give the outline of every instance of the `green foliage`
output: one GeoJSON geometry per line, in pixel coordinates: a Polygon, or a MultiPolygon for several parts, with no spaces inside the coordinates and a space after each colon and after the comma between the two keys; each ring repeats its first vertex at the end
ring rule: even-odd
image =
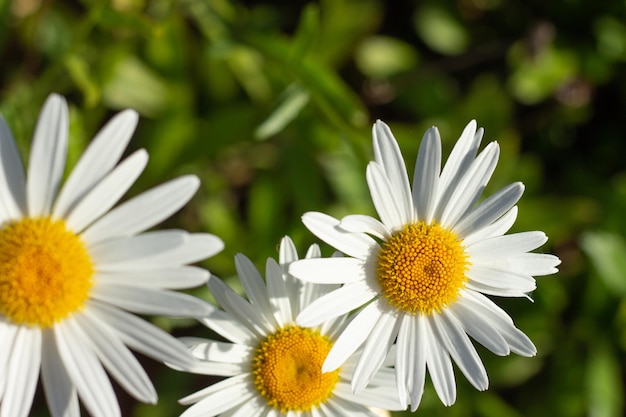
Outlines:
{"type": "MultiPolygon", "coordinates": [[[[453,407],[443,408],[429,382],[417,415],[507,417],[616,417],[624,414],[624,350],[626,346],[626,140],[622,114],[626,106],[626,15],[623,1],[509,2],[499,0],[398,2],[375,0],[323,0],[319,2],[290,2],[206,0],[113,0],[74,1],[0,0],[0,110],[24,151],[28,149],[38,111],[50,91],[67,96],[71,110],[70,162],[75,160],[101,125],[120,109],[133,107],[142,115],[131,148],[147,147],[152,160],[131,194],[186,172],[196,174],[203,180],[198,196],[166,225],[214,233],[225,239],[226,250],[203,265],[222,278],[234,275],[233,254],[243,252],[262,268],[284,234],[292,235],[302,253],[314,239],[299,222],[302,213],[315,209],[339,216],[351,213],[373,214],[364,177],[366,163],[371,159],[371,123],[379,117],[392,126],[411,168],[424,130],[433,124],[440,128],[446,153],[470,118],[486,128],[486,140],[498,140],[502,148],[501,161],[487,193],[519,179],[527,184],[515,230],[545,230],[551,239],[541,250],[559,255],[563,261],[560,274],[539,279],[534,304],[521,300],[497,300],[537,344],[538,358],[498,357],[479,347],[491,381],[489,392],[477,393],[457,371],[458,399],[453,407]]],[[[121,393],[125,416],[173,416],[185,409],[174,402],[210,380],[182,374],[151,363],[148,369],[160,393],[159,405],[139,405],[121,393]]],[[[185,335],[203,335],[206,330],[188,321],[161,320],[157,323],[185,335]]],[[[33,416],[47,416],[42,396],[38,397],[33,416]]],[[[209,298],[205,288],[195,293],[209,298]]]]}

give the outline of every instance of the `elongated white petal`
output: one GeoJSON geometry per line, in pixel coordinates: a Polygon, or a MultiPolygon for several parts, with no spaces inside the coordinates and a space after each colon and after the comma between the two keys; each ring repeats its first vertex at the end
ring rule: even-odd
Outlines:
{"type": "Polygon", "coordinates": [[[389,351],[395,340],[398,333],[400,321],[396,314],[385,314],[380,317],[364,344],[363,351],[353,375],[352,382],[353,392],[358,393],[362,391],[370,382],[374,375],[381,367],[389,351]]]}
{"type": "Polygon", "coordinates": [[[128,285],[132,286],[143,287],[177,289],[182,289],[196,287],[206,283],[209,277],[209,273],[204,269],[192,266],[182,266],[180,267],[161,268],[153,270],[126,271],[112,272],[97,272],[94,279],[99,282],[128,285]]]}
{"type": "Polygon", "coordinates": [[[363,305],[375,297],[378,292],[366,283],[356,283],[345,285],[317,299],[303,309],[297,317],[296,320],[300,326],[309,327],[317,325],[325,321],[345,314],[363,305]]]}
{"type": "Polygon", "coordinates": [[[164,315],[182,317],[191,317],[207,315],[210,311],[210,308],[206,302],[190,295],[178,292],[152,288],[141,288],[127,285],[108,283],[96,283],[92,290],[94,299],[106,302],[118,307],[140,314],[149,314],[164,315]]]}
{"type": "Polygon", "coordinates": [[[452,364],[449,354],[439,343],[429,320],[425,320],[423,328],[425,339],[423,342],[427,345],[426,352],[426,362],[433,385],[440,399],[444,405],[449,406],[455,402],[456,396],[456,387],[452,364]]]}
{"type": "Polygon", "coordinates": [[[262,277],[256,268],[248,258],[241,254],[235,255],[235,265],[242,284],[249,300],[252,305],[256,307],[268,323],[276,325],[273,309],[269,300],[267,288],[262,277]]]}
{"type": "Polygon", "coordinates": [[[241,364],[248,364],[255,352],[255,348],[249,346],[222,342],[194,337],[184,337],[178,339],[188,347],[192,355],[200,360],[219,362],[241,364]]]}
{"type": "Polygon", "coordinates": [[[40,114],[35,130],[29,159],[26,190],[28,205],[28,214],[32,217],[38,217],[45,216],[50,213],[52,203],[55,197],[64,171],[68,136],[68,111],[65,99],[58,95],[52,94],[47,99],[40,114]]]}
{"type": "Polygon", "coordinates": [[[158,361],[170,363],[182,367],[191,362],[193,358],[183,344],[166,332],[138,317],[134,315],[114,307],[105,304],[96,300],[88,300],[86,308],[91,309],[97,314],[98,318],[108,324],[119,336],[124,343],[133,349],[142,353],[158,361]]]}
{"type": "Polygon", "coordinates": [[[319,284],[335,284],[352,283],[362,281],[366,279],[365,262],[354,258],[332,257],[334,258],[328,258],[306,259],[294,262],[289,267],[289,273],[302,280],[319,284]]]}
{"type": "Polygon", "coordinates": [[[466,247],[471,245],[484,239],[503,235],[514,225],[518,212],[517,206],[514,206],[504,215],[490,225],[483,228],[472,231],[463,239],[463,243],[466,247]]]}
{"type": "Polygon", "coordinates": [[[370,304],[357,314],[347,326],[336,341],[330,351],[322,367],[323,372],[333,371],[342,365],[363,343],[370,334],[378,321],[387,313],[381,305],[381,300],[376,300],[370,304]]]}
{"type": "Polygon", "coordinates": [[[536,232],[524,232],[495,237],[478,242],[466,248],[467,253],[470,255],[473,263],[485,263],[504,258],[521,254],[535,249],[544,244],[547,240],[547,236],[542,232],[534,231],[536,232]]]}
{"type": "Polygon", "coordinates": [[[285,281],[281,267],[273,259],[268,258],[266,265],[266,271],[267,291],[273,315],[279,327],[283,327],[293,322],[294,315],[292,311],[291,304],[294,297],[290,297],[289,291],[285,281]]]}
{"type": "Polygon", "coordinates": [[[222,308],[234,318],[244,325],[254,334],[260,336],[264,336],[272,332],[276,326],[272,323],[267,321],[267,317],[264,315],[255,307],[238,295],[229,287],[219,279],[217,277],[211,276],[208,283],[209,289],[222,308]]]}
{"type": "Polygon", "coordinates": [[[449,200],[452,194],[457,187],[460,180],[468,169],[476,156],[483,134],[483,129],[476,130],[477,124],[474,119],[468,123],[451,152],[441,172],[439,183],[438,202],[434,218],[441,219],[444,208],[449,204],[449,200]]]}
{"type": "Polygon", "coordinates": [[[147,191],[122,204],[110,211],[87,228],[81,236],[88,242],[95,243],[114,237],[130,236],[142,232],[169,217],[187,203],[199,187],[199,179],[194,176],[184,176],[162,184],[147,191]]]}
{"type": "MultiPolygon", "coordinates": [[[[413,412],[417,410],[423,396],[427,364],[427,351],[432,341],[429,337],[429,333],[430,325],[426,316],[418,315],[411,320],[410,324],[413,328],[411,337],[418,342],[415,351],[415,357],[413,363],[414,367],[412,371],[412,378],[407,380],[410,407],[413,412]]],[[[411,350],[411,344],[407,348],[411,350]]]]}
{"type": "Polygon", "coordinates": [[[0,406],[0,417],[26,417],[31,407],[38,379],[42,353],[42,337],[40,328],[30,328],[22,325],[16,332],[11,351],[11,356],[7,368],[7,382],[0,406]]]}
{"type": "MultiPolygon", "coordinates": [[[[407,407],[402,405],[398,402],[396,390],[392,385],[368,387],[358,394],[353,394],[350,384],[339,381],[333,391],[333,395],[346,400],[351,403],[371,407],[375,407],[387,410],[402,410],[407,407]]],[[[334,402],[333,398],[328,402],[334,402]]],[[[350,416],[354,415],[351,412],[350,416]]]]}
{"type": "Polygon", "coordinates": [[[557,266],[561,263],[560,259],[554,255],[537,253],[525,253],[508,257],[503,263],[496,262],[488,263],[488,265],[497,266],[501,268],[505,268],[514,272],[523,273],[534,276],[541,276],[553,274],[558,272],[557,266]]]}
{"type": "Polygon", "coordinates": [[[454,315],[447,314],[445,310],[440,314],[433,314],[432,317],[433,328],[441,344],[449,353],[468,380],[475,388],[482,391],[487,389],[488,385],[488,378],[485,368],[469,338],[454,315]]]}
{"type": "Polygon", "coordinates": [[[391,184],[386,176],[382,167],[375,162],[370,162],[367,167],[366,174],[366,179],[371,195],[372,201],[381,220],[388,228],[394,231],[401,227],[413,219],[413,215],[407,218],[404,212],[399,206],[395,194],[397,191],[393,189],[391,184]]]}
{"type": "Polygon", "coordinates": [[[136,180],[144,169],[148,160],[148,153],[144,150],[138,150],[119,165],[99,182],[78,201],[66,216],[66,221],[67,227],[77,233],[81,231],[95,220],[105,213],[118,202],[120,198],[124,195],[136,180]]]}
{"type": "Polygon", "coordinates": [[[76,322],[74,318],[70,317],[54,328],[55,338],[59,352],[69,376],[77,390],[83,403],[91,415],[95,417],[111,417],[122,416],[111,384],[95,353],[87,342],[87,336],[76,322]]]}
{"type": "Polygon", "coordinates": [[[518,273],[493,267],[478,265],[471,265],[466,275],[470,278],[470,284],[476,283],[485,285],[496,288],[500,288],[524,293],[528,293],[536,289],[536,282],[534,278],[528,274],[518,273]]]}
{"type": "Polygon", "coordinates": [[[26,181],[23,167],[20,155],[13,136],[4,119],[0,115],[0,197],[0,221],[3,222],[10,219],[16,219],[27,213],[26,194],[26,181]]]}
{"type": "MultiPolygon", "coordinates": [[[[137,266],[145,269],[154,268],[161,268],[198,262],[213,256],[223,250],[224,244],[220,238],[214,235],[206,233],[193,233],[187,235],[183,244],[178,246],[173,247],[163,252],[149,256],[143,259],[134,261],[137,266]]],[[[143,233],[143,235],[151,235],[160,231],[143,233]]]]}
{"type": "Polygon", "coordinates": [[[131,137],[137,124],[138,116],[134,110],[126,110],[117,114],[101,129],[91,142],[75,166],[60,192],[53,210],[53,218],[64,218],[83,197],[87,193],[114,167],[119,160],[131,137]]]}
{"type": "Polygon", "coordinates": [[[2,398],[7,382],[7,378],[9,362],[12,353],[12,349],[18,328],[11,323],[7,323],[4,319],[0,319],[0,340],[2,340],[4,348],[0,350],[0,398],[2,398]]]}
{"type": "Polygon", "coordinates": [[[428,224],[430,224],[434,217],[437,201],[439,176],[441,168],[441,141],[439,133],[436,126],[427,130],[421,142],[415,168],[412,192],[418,218],[428,224]]]}
{"type": "Polygon", "coordinates": [[[383,169],[391,185],[396,192],[397,205],[402,217],[406,219],[412,219],[414,211],[411,196],[411,192],[405,164],[396,140],[388,126],[378,119],[373,126],[373,147],[375,160],[383,169]]]}
{"type": "Polygon", "coordinates": [[[99,270],[116,269],[124,268],[138,263],[138,260],[160,254],[183,245],[188,238],[188,233],[181,230],[161,230],[140,235],[112,240],[89,246],[89,250],[91,257],[99,270]]]}
{"type": "MultiPolygon", "coordinates": [[[[413,390],[416,367],[416,362],[419,358],[419,350],[422,350],[422,358],[423,356],[423,343],[416,342],[417,333],[414,321],[417,320],[416,316],[407,314],[403,314],[399,319],[400,323],[397,340],[396,373],[396,382],[401,403],[406,407],[409,402],[407,394],[413,390]]],[[[421,372],[425,374],[425,367],[421,372]]]]}
{"type": "Polygon", "coordinates": [[[302,217],[302,221],[309,230],[319,238],[328,244],[341,252],[358,259],[365,260],[371,255],[371,249],[377,247],[377,243],[371,238],[365,234],[349,233],[344,231],[337,227],[340,223],[339,220],[325,214],[316,212],[307,212],[302,217]]]}
{"type": "Polygon", "coordinates": [[[283,265],[284,264],[288,264],[297,260],[298,260],[298,255],[297,250],[293,241],[290,237],[284,236],[281,240],[279,247],[279,264],[283,265]]]}
{"type": "Polygon", "coordinates": [[[43,342],[41,372],[41,377],[46,399],[50,412],[53,417],[80,417],[80,410],[76,388],[70,379],[59,353],[54,336],[53,330],[47,329],[43,331],[43,342]]]}
{"type": "Polygon", "coordinates": [[[376,237],[382,240],[386,240],[391,235],[391,231],[383,223],[372,217],[364,215],[348,215],[341,219],[339,226],[340,228],[352,233],[365,233],[376,237]]]}
{"type": "Polygon", "coordinates": [[[116,334],[106,323],[102,322],[92,310],[86,309],[84,313],[75,315],[76,322],[91,341],[98,357],[108,371],[127,392],[140,401],[153,404],[157,402],[157,394],[149,378],[137,360],[116,334]]]}
{"type": "Polygon", "coordinates": [[[466,215],[454,226],[455,232],[460,236],[466,236],[491,224],[512,208],[516,204],[523,194],[524,188],[523,184],[518,182],[503,188],[489,197],[466,215]]]}
{"type": "Polygon", "coordinates": [[[445,226],[451,226],[455,224],[477,200],[480,196],[495,169],[499,154],[499,145],[495,142],[491,142],[483,151],[470,166],[464,176],[460,179],[445,208],[443,208],[440,223],[445,226]]]}
{"type": "Polygon", "coordinates": [[[205,317],[197,318],[203,324],[228,340],[235,343],[245,345],[256,343],[257,335],[232,317],[229,313],[223,311],[211,306],[211,312],[205,317]]]}
{"type": "MultiPolygon", "coordinates": [[[[183,398],[178,401],[182,404],[187,405],[202,401],[207,403],[204,408],[204,414],[189,413],[193,416],[200,415],[207,415],[212,416],[217,415],[230,408],[235,407],[250,397],[253,392],[249,392],[249,380],[252,376],[248,373],[244,373],[221,381],[183,398]]],[[[192,407],[186,411],[189,412],[195,408],[192,407]]],[[[180,417],[188,415],[185,413],[180,417]]]]}
{"type": "Polygon", "coordinates": [[[490,314],[481,312],[481,311],[470,307],[463,299],[449,307],[450,314],[454,314],[461,324],[465,332],[496,355],[505,356],[510,353],[510,348],[504,337],[496,330],[497,326],[493,324],[494,319],[491,318],[490,314]]]}

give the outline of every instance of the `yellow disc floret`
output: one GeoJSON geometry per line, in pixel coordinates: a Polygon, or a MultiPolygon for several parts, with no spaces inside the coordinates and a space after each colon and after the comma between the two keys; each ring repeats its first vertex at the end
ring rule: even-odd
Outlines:
{"type": "Polygon", "coordinates": [[[282,412],[293,411],[307,411],[329,399],[339,378],[339,370],[322,374],[322,365],[332,346],[330,340],[315,330],[303,328],[296,326],[288,326],[277,331],[261,343],[254,358],[252,369],[256,388],[265,399],[269,405],[282,412]]]}
{"type": "Polygon", "coordinates": [[[14,323],[44,328],[49,327],[76,311],[81,309],[88,297],[94,271],[93,264],[84,244],[77,235],[67,230],[63,221],[46,218],[25,218],[20,220],[6,223],[0,228],[0,313],[14,323]]]}
{"type": "Polygon", "coordinates": [[[378,278],[384,294],[389,304],[406,313],[417,314],[430,314],[438,311],[454,302],[467,281],[466,272],[469,266],[468,256],[458,237],[455,233],[436,224],[428,225],[422,222],[407,224],[403,229],[395,233],[382,245],[378,255],[378,278]]]}

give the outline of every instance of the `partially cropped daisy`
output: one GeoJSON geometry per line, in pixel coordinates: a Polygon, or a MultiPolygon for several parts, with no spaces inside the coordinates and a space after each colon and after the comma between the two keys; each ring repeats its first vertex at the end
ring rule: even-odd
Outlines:
{"type": "MultiPolygon", "coordinates": [[[[298,326],[294,318],[315,299],[328,291],[325,287],[296,280],[285,272],[285,266],[298,258],[291,239],[284,238],[280,247],[280,265],[270,258],[266,266],[266,283],[247,257],[238,254],[235,259],[236,267],[249,301],[239,296],[220,280],[212,276],[209,280],[209,288],[223,309],[215,309],[209,316],[199,320],[229,341],[225,342],[196,338],[184,338],[198,362],[185,370],[196,373],[223,376],[227,378],[182,399],[183,404],[195,404],[185,411],[181,417],[207,417],[218,416],[259,417],[263,416],[322,417],[350,416],[373,417],[380,416],[369,406],[393,410],[403,408],[398,400],[393,371],[386,365],[371,377],[371,385],[358,395],[352,393],[349,380],[356,363],[351,356],[339,368],[327,373],[322,373],[322,364],[345,323],[343,318],[336,318],[317,326],[298,326]]],[[[315,246],[308,251],[307,258],[319,257],[319,249],[315,246]]]]}
{"type": "Polygon", "coordinates": [[[395,364],[400,399],[415,411],[420,403],[427,368],[436,391],[444,405],[454,404],[456,396],[452,359],[476,389],[485,390],[489,386],[486,371],[468,335],[499,356],[513,352],[525,356],[534,356],[537,350],[527,336],[515,327],[510,317],[484,294],[509,297],[525,297],[537,287],[533,276],[554,274],[560,261],[553,255],[529,253],[547,241],[545,234],[538,231],[505,235],[517,217],[516,203],[525,189],[521,183],[513,183],[483,201],[478,201],[497,164],[499,149],[497,143],[491,143],[477,156],[483,132],[473,121],[468,124],[441,171],[441,142],[437,128],[428,129],[422,141],[417,159],[412,190],[398,145],[387,125],[377,120],[373,130],[374,160],[367,166],[367,180],[374,205],[381,220],[363,215],[349,215],[340,220],[318,212],[305,213],[302,221],[318,237],[346,255],[342,258],[311,259],[295,262],[289,270],[295,276],[309,282],[344,285],[308,305],[297,317],[298,326],[312,326],[362,307],[333,345],[323,367],[324,372],[331,372],[359,348],[364,349],[352,378],[352,390],[359,392],[366,387],[394,343],[398,346],[395,364]]]}
{"type": "Polygon", "coordinates": [[[68,138],[68,108],[62,96],[51,95],[45,103],[35,130],[27,172],[23,169],[16,144],[4,120],[0,117],[0,341],[0,417],[18,417],[28,415],[40,374],[50,412],[53,417],[75,417],[80,415],[78,397],[93,417],[120,417],[120,409],[107,372],[128,392],[140,401],[154,403],[158,397],[147,375],[128,347],[160,361],[185,365],[193,359],[183,344],[163,331],[130,313],[194,316],[208,312],[208,305],[194,297],[169,290],[198,286],[208,279],[208,271],[187,264],[204,259],[220,251],[224,245],[217,237],[206,234],[189,234],[181,230],[145,231],[176,212],[190,199],[198,187],[198,179],[192,176],[181,177],[145,192],[112,209],[145,168],[148,157],[144,150],[138,150],[118,164],[137,123],[137,113],[128,110],[116,115],[94,138],[59,191],[64,170],[68,138]]]}

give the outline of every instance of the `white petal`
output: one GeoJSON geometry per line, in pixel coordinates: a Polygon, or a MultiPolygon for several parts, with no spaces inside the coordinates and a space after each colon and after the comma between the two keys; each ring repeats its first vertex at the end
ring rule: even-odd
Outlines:
{"type": "Polygon", "coordinates": [[[475,120],[471,120],[465,128],[450,154],[441,172],[439,183],[438,204],[435,213],[435,218],[440,219],[443,210],[447,204],[458,183],[470,166],[476,156],[483,134],[483,129],[476,131],[477,125],[475,120]]]}
{"type": "Polygon", "coordinates": [[[349,215],[342,218],[339,226],[340,228],[352,233],[366,233],[376,237],[382,240],[385,240],[392,234],[388,227],[378,220],[372,217],[365,215],[349,215]]]}
{"type": "Polygon", "coordinates": [[[560,259],[554,255],[535,253],[525,253],[513,256],[507,258],[505,264],[493,264],[496,265],[506,265],[506,269],[517,272],[533,276],[541,276],[553,274],[558,272],[557,266],[561,263],[560,259]]]}
{"type": "Polygon", "coordinates": [[[297,250],[291,238],[286,236],[281,239],[279,250],[279,264],[283,265],[284,264],[288,264],[297,260],[298,260],[298,255],[297,250]]]}
{"type": "Polygon", "coordinates": [[[406,219],[413,219],[413,205],[410,197],[411,193],[407,172],[403,157],[396,140],[393,135],[389,127],[381,121],[377,120],[373,127],[373,148],[375,161],[382,166],[387,177],[392,187],[396,192],[396,197],[398,200],[398,208],[402,213],[402,217],[406,219]]]}
{"type": "Polygon", "coordinates": [[[59,352],[68,373],[84,405],[93,417],[112,417],[121,416],[120,409],[111,384],[95,353],[92,349],[87,337],[74,318],[70,317],[55,327],[55,337],[59,352]]]}
{"type": "Polygon", "coordinates": [[[336,249],[348,255],[362,260],[366,260],[370,256],[372,249],[378,246],[374,240],[365,234],[349,233],[344,231],[337,227],[341,223],[336,219],[323,213],[313,212],[307,212],[302,217],[302,221],[309,230],[319,238],[336,249]]]}
{"type": "Polygon", "coordinates": [[[4,119],[0,115],[0,197],[0,221],[4,222],[9,219],[15,219],[20,218],[27,212],[26,197],[26,181],[20,155],[13,136],[4,119]]]}
{"type": "Polygon", "coordinates": [[[532,276],[494,267],[479,265],[471,265],[466,275],[469,277],[468,287],[474,283],[486,285],[495,288],[499,288],[522,293],[529,293],[536,289],[536,281],[532,276]]]}
{"type": "Polygon", "coordinates": [[[381,367],[389,351],[395,340],[398,333],[400,321],[396,314],[384,314],[378,321],[370,333],[364,344],[363,351],[360,358],[352,378],[352,386],[353,392],[358,393],[362,391],[370,382],[374,375],[381,367]]]}
{"type": "Polygon", "coordinates": [[[384,302],[379,299],[366,306],[362,311],[357,313],[336,341],[330,351],[323,365],[322,370],[324,372],[332,371],[340,367],[365,341],[372,331],[378,321],[382,319],[384,315],[388,314],[380,304],[384,302]]]}
{"type": "Polygon", "coordinates": [[[450,354],[462,372],[473,386],[477,389],[482,391],[487,389],[488,385],[488,378],[485,368],[469,338],[454,315],[447,314],[445,309],[441,314],[432,314],[433,329],[441,344],[450,354]]]}
{"type": "Polygon", "coordinates": [[[50,412],[53,417],[80,417],[80,410],[76,388],[71,381],[58,351],[53,331],[49,329],[43,331],[43,340],[41,377],[46,399],[50,412]]]}
{"type": "MultiPolygon", "coordinates": [[[[179,403],[186,405],[192,404],[201,400],[206,403],[211,404],[210,408],[206,406],[204,408],[204,414],[198,414],[194,413],[188,414],[193,416],[200,415],[204,415],[213,416],[221,413],[247,400],[252,394],[249,389],[249,380],[253,377],[248,373],[244,373],[221,381],[185,397],[179,400],[179,403]]],[[[190,412],[195,407],[192,407],[180,416],[187,416],[187,412],[190,412]]]]}
{"type": "Polygon", "coordinates": [[[291,300],[283,274],[281,267],[276,262],[273,258],[268,258],[266,265],[266,271],[267,291],[272,312],[279,327],[283,327],[293,322],[294,318],[291,307],[291,300]]]}
{"type": "Polygon", "coordinates": [[[517,206],[514,206],[505,214],[490,225],[483,228],[475,230],[463,238],[463,243],[466,247],[470,246],[479,241],[493,237],[505,235],[504,234],[512,227],[516,220],[518,212],[517,206]]]}
{"type": "Polygon", "coordinates": [[[187,203],[199,187],[199,179],[194,176],[183,176],[155,187],[135,197],[110,211],[86,229],[82,236],[88,242],[94,243],[114,237],[129,236],[142,232],[169,217],[187,203]]]}
{"type": "MultiPolygon", "coordinates": [[[[396,344],[397,348],[396,365],[396,383],[401,403],[406,406],[409,402],[407,394],[414,392],[415,382],[418,382],[417,390],[424,386],[425,365],[424,344],[418,341],[418,334],[417,321],[419,316],[408,314],[403,314],[400,319],[400,325],[396,344]],[[420,384],[420,377],[422,380],[420,384]]],[[[421,398],[421,392],[417,400],[418,405],[421,398]]]]}
{"type": "Polygon", "coordinates": [[[272,306],[270,304],[267,289],[264,281],[257,269],[247,257],[238,253],[235,257],[235,265],[241,282],[251,304],[256,307],[263,316],[265,320],[275,326],[276,324],[272,306]]]}
{"type": "Polygon", "coordinates": [[[329,319],[343,315],[363,305],[374,298],[379,293],[366,283],[356,283],[345,285],[317,299],[303,309],[296,319],[298,325],[305,327],[310,327],[315,326],[329,319]]]}
{"type": "Polygon", "coordinates": [[[27,189],[28,213],[30,217],[38,217],[45,216],[50,213],[51,206],[56,194],[64,171],[67,148],[68,130],[68,111],[66,102],[60,95],[52,94],[47,99],[40,114],[35,130],[28,167],[27,182],[27,189]]]}
{"type": "Polygon", "coordinates": [[[442,212],[440,223],[445,226],[451,226],[455,224],[477,200],[480,196],[495,169],[498,160],[499,152],[499,145],[495,142],[491,142],[484,150],[474,161],[468,169],[464,176],[459,181],[448,202],[442,212]]]}
{"type": "Polygon", "coordinates": [[[8,364],[6,377],[8,382],[5,388],[0,407],[0,417],[26,417],[32,405],[39,374],[42,352],[42,337],[40,328],[31,328],[23,326],[17,330],[11,351],[11,356],[8,364]]]}
{"type": "MultiPolygon", "coordinates": [[[[351,403],[369,407],[376,407],[387,410],[403,410],[407,407],[401,405],[397,399],[397,394],[395,388],[392,386],[385,386],[369,387],[359,394],[354,394],[351,389],[349,383],[339,381],[333,391],[333,395],[346,400],[351,403]]],[[[329,402],[334,402],[335,398],[329,400],[329,402]]],[[[354,415],[353,413],[349,413],[350,417],[354,415]]]]}
{"type": "Polygon", "coordinates": [[[98,319],[94,311],[86,309],[83,314],[75,315],[76,321],[86,335],[92,342],[96,354],[107,370],[127,392],[140,401],[153,404],[157,402],[157,394],[145,371],[129,350],[115,333],[107,324],[98,319]]]}
{"type": "Polygon", "coordinates": [[[421,342],[426,344],[426,362],[433,385],[440,399],[444,405],[449,406],[455,402],[456,396],[456,387],[452,364],[450,357],[447,351],[440,346],[429,321],[425,319],[423,328],[424,332],[423,335],[426,339],[421,342]]]}
{"type": "Polygon", "coordinates": [[[205,317],[196,318],[203,324],[228,340],[235,343],[248,345],[256,343],[257,335],[243,325],[229,314],[212,306],[211,312],[205,317]]]}
{"type": "Polygon", "coordinates": [[[111,272],[97,272],[94,279],[98,282],[130,285],[138,287],[165,288],[172,289],[182,289],[196,287],[206,283],[209,277],[209,273],[204,269],[192,266],[182,266],[180,267],[163,268],[152,270],[129,271],[111,272]]]}
{"type": "Polygon", "coordinates": [[[497,326],[493,325],[493,321],[498,319],[493,317],[484,308],[480,309],[472,308],[461,298],[460,300],[449,307],[450,314],[454,314],[469,335],[496,355],[505,356],[510,353],[510,347],[502,335],[496,330],[497,326]]]}
{"type": "MultiPolygon", "coordinates": [[[[414,345],[414,359],[412,372],[409,376],[413,375],[411,379],[407,379],[407,383],[409,398],[409,403],[411,406],[411,411],[415,412],[420,404],[423,395],[427,365],[427,352],[429,345],[432,341],[429,337],[429,333],[430,325],[426,316],[418,315],[409,323],[412,328],[411,340],[415,343],[404,348],[409,350],[409,355],[414,345]]],[[[406,345],[409,341],[400,341],[399,339],[398,343],[402,343],[406,345]]],[[[400,353],[398,351],[398,358],[400,353]]]]}
{"type": "Polygon", "coordinates": [[[436,127],[431,127],[425,134],[421,142],[416,163],[413,182],[413,199],[416,209],[418,218],[428,224],[430,224],[434,217],[437,201],[439,176],[441,168],[441,141],[439,133],[436,127]]]}
{"type": "MultiPolygon", "coordinates": [[[[166,267],[198,262],[213,256],[223,250],[224,244],[222,240],[214,235],[206,233],[194,233],[188,234],[183,244],[172,248],[164,252],[142,259],[139,263],[143,264],[145,268],[166,267]]],[[[143,235],[147,235],[160,232],[148,232],[143,235]]]]}
{"type": "Polygon", "coordinates": [[[178,292],[152,288],[141,288],[127,285],[107,283],[96,283],[93,288],[92,298],[105,302],[126,310],[141,314],[151,314],[172,316],[179,317],[189,317],[202,316],[208,314],[211,310],[207,303],[200,299],[187,294],[178,292]]]}
{"type": "Polygon", "coordinates": [[[267,321],[267,317],[263,315],[260,311],[233,291],[228,285],[216,277],[211,276],[208,283],[209,289],[217,301],[225,311],[242,324],[246,326],[251,332],[259,336],[263,336],[274,331],[275,325],[267,321]]]}
{"type": "Polygon", "coordinates": [[[0,319],[0,341],[1,339],[3,348],[0,348],[0,398],[2,398],[7,382],[7,371],[12,353],[12,349],[17,332],[19,328],[11,323],[7,323],[4,319],[0,319]]]}
{"type": "Polygon", "coordinates": [[[194,337],[184,337],[178,339],[188,347],[192,355],[201,360],[218,362],[242,364],[249,364],[250,358],[255,354],[256,349],[249,346],[222,342],[194,337]]]}
{"type": "Polygon", "coordinates": [[[103,321],[113,328],[125,344],[135,350],[160,362],[165,362],[182,367],[190,362],[192,358],[185,346],[169,334],[150,323],[131,314],[119,309],[94,300],[89,300],[86,308],[92,309],[98,316],[103,321]]]}
{"type": "Polygon", "coordinates": [[[123,269],[127,267],[131,267],[142,259],[161,254],[167,251],[181,246],[185,243],[189,236],[187,232],[180,230],[160,230],[139,235],[111,240],[93,245],[89,245],[89,252],[94,263],[98,270],[123,269]]]}
{"type": "Polygon", "coordinates": [[[64,218],[79,200],[95,186],[115,165],[119,160],[131,137],[137,124],[138,116],[134,110],[126,110],[117,114],[101,129],[91,142],[75,166],[60,192],[53,211],[53,218],[64,218]]]}
{"type": "Polygon", "coordinates": [[[338,284],[359,282],[365,280],[366,276],[366,265],[363,261],[353,258],[334,257],[328,258],[306,259],[294,262],[289,267],[289,273],[302,280],[319,284],[338,284]]]}
{"type": "Polygon", "coordinates": [[[488,263],[494,260],[518,255],[535,249],[547,242],[547,237],[543,232],[535,231],[533,232],[524,232],[495,237],[483,240],[465,248],[473,263],[488,263]]]}
{"type": "Polygon", "coordinates": [[[512,208],[522,196],[524,189],[523,184],[518,182],[510,185],[501,189],[482,202],[461,219],[454,227],[455,232],[460,236],[465,236],[470,235],[476,231],[488,226],[512,208]]]}
{"type": "Polygon", "coordinates": [[[125,194],[143,171],[148,161],[148,153],[144,150],[138,150],[121,163],[112,171],[88,191],[84,195],[81,199],[77,201],[72,209],[66,216],[67,227],[76,233],[80,233],[83,229],[105,213],[118,202],[121,197],[125,194]]]}
{"type": "Polygon", "coordinates": [[[398,204],[402,204],[402,198],[398,199],[397,195],[400,191],[393,188],[382,167],[377,162],[370,162],[367,167],[366,174],[366,178],[373,203],[382,222],[390,229],[394,231],[400,228],[413,220],[413,213],[409,218],[398,204]]]}

